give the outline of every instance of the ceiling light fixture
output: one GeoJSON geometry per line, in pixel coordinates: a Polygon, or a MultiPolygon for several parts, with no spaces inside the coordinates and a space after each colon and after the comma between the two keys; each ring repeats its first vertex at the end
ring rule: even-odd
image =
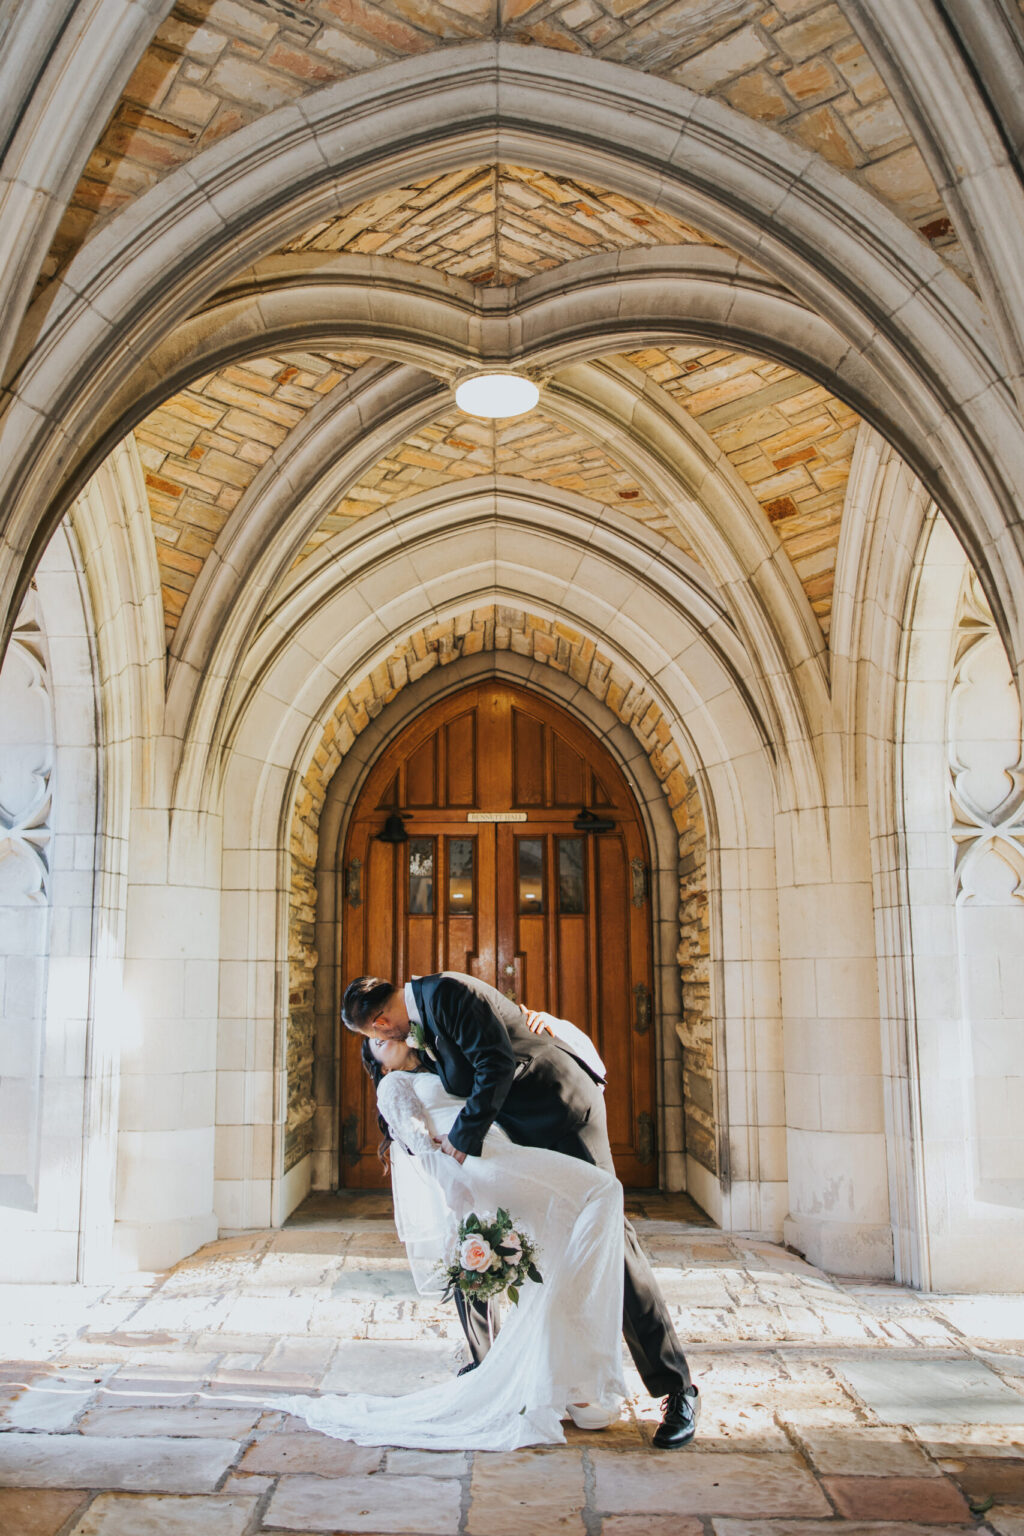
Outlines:
{"type": "Polygon", "coordinates": [[[525,413],[535,407],[539,398],[539,388],[530,380],[514,373],[497,372],[476,375],[465,379],[456,386],[456,403],[465,414],[492,419],[514,417],[525,413]]]}

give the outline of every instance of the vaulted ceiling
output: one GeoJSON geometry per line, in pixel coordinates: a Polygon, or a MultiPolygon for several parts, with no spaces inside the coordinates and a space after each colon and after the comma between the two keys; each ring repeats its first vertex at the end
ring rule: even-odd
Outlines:
{"type": "Polygon", "coordinates": [[[386,255],[439,270],[477,283],[502,286],[588,255],[661,245],[719,244],[680,221],[646,205],[577,179],[508,165],[482,165],[396,189],[348,209],[285,245],[285,251],[317,250],[386,255]]]}
{"type": "MultiPolygon", "coordinates": [[[[43,284],[116,216],[164,178],[273,110],[398,60],[487,38],[585,54],[685,86],[794,140],[881,200],[957,269],[965,263],[950,217],[897,108],[840,6],[825,0],[438,0],[179,0],[138,62],[72,196],[43,270],[43,284]]],[[[720,240],[645,200],[548,167],[478,160],[350,202],[286,240],[278,261],[382,257],[484,288],[517,292],[517,285],[602,254],[713,250],[731,255],[720,240]]],[[[665,338],[637,350],[608,351],[599,360],[675,411],[782,543],[825,638],[829,634],[835,561],[859,415],[818,381],[758,350],[665,338]]],[[[396,354],[310,344],[302,348],[259,351],[196,378],[149,413],[136,428],[158,556],[169,645],[205,562],[260,475],[268,477],[307,418],[362,367],[379,367],[396,354]]],[[[496,476],[564,491],[631,518],[695,560],[686,499],[652,483],[641,461],[548,402],[525,420],[484,424],[460,414],[446,391],[433,418],[396,434],[370,466],[362,466],[307,538],[297,565],[356,523],[421,494],[496,476]]]]}
{"type": "MultiPolygon", "coordinates": [[[[151,595],[154,548],[163,592],[168,709],[210,745],[277,641],[318,616],[328,593],[368,599],[367,647],[387,641],[400,609],[384,589],[392,574],[419,610],[469,599],[582,603],[599,631],[617,618],[615,572],[626,569],[728,651],[728,672],[767,697],[762,737],[818,743],[833,676],[828,650],[838,556],[856,563],[869,519],[873,441],[860,418],[885,437],[974,552],[991,550],[1005,622],[1015,619],[1005,508],[1014,505],[1021,346],[1014,290],[998,276],[1017,227],[1005,149],[984,136],[998,104],[969,87],[947,135],[900,20],[859,0],[184,0],[136,5],[108,56],[119,0],[66,0],[97,75],[46,67],[48,123],[75,105],[76,157],[30,138],[34,161],[0,193],[14,212],[0,284],[23,307],[34,281],[38,297],[10,341],[0,418],[6,496],[0,573],[17,602],[47,536],[128,431],[140,457],[118,450],[109,481],[123,468],[151,595]],[[541,387],[540,406],[525,418],[485,423],[457,412],[453,390],[462,372],[495,366],[525,369],[541,387]],[[520,563],[515,541],[525,529],[538,536],[520,563]],[[150,521],[136,507],[140,461],[150,521]],[[991,215],[1005,202],[1008,234],[991,215]]],[[[948,86],[972,54],[966,37],[947,39],[937,0],[913,0],[936,11],[918,34],[944,53],[936,78],[948,86]]],[[[334,623],[358,632],[354,601],[334,623]]],[[[719,681],[693,675],[696,699],[719,681]]],[[[627,620],[644,637],[644,612],[627,620]]]]}
{"type": "MultiPolygon", "coordinates": [[[[951,217],[891,97],[840,6],[828,0],[533,0],[386,0],[180,0],[140,60],[69,204],[44,272],[52,276],[96,229],[171,171],[273,109],[299,100],[328,83],[353,77],[393,61],[480,39],[499,39],[588,55],[683,84],[773,128],[821,157],[880,198],[957,266],[964,265],[951,217]]],[[[521,228],[509,195],[509,234],[521,228]]],[[[508,250],[506,271],[515,275],[515,256],[508,250]]],[[[470,195],[486,200],[486,187],[470,195]]]]}
{"type": "Polygon", "coordinates": [[[304,553],[311,553],[334,532],[342,530],[357,519],[414,494],[480,476],[502,475],[573,492],[597,503],[615,507],[660,534],[685,552],[691,551],[677,525],[599,443],[549,417],[540,408],[520,418],[496,422],[471,418],[459,411],[448,412],[399,444],[355,484],[314,534],[304,553]]]}
{"type": "MultiPolygon", "coordinates": [[[[579,180],[524,167],[476,165],[401,187],[346,208],[285,244],[281,255],[315,252],[391,258],[488,286],[508,286],[601,252],[721,244],[644,203],[579,180]]],[[[827,636],[840,521],[858,416],[827,390],[780,363],[697,342],[649,348],[620,358],[666,394],[711,438],[773,524],[827,636]]],[[[168,640],[218,534],[260,470],[315,407],[368,357],[349,350],[255,356],[199,379],[150,415],[136,430],[145,469],[163,587],[168,640]]],[[[305,556],[362,517],[414,495],[479,476],[501,475],[571,491],[639,521],[686,553],[693,553],[682,515],[598,440],[544,412],[492,426],[447,409],[410,436],[398,439],[343,495],[306,544],[305,556]]]]}
{"type": "Polygon", "coordinates": [[[173,633],[188,596],[217,537],[248,486],[295,426],[365,359],[360,353],[301,353],[251,358],[196,380],[191,387],[171,397],[135,429],[143,466],[160,570],[168,637],[173,633]]]}

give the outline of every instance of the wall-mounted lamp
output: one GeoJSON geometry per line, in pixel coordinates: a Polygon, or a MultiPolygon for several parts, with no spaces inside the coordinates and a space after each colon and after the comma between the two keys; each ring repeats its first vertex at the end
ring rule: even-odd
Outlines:
{"type": "Polygon", "coordinates": [[[408,841],[408,834],[404,827],[405,816],[401,813],[392,812],[386,819],[383,829],[376,836],[376,840],[389,844],[399,844],[408,841]]]}
{"type": "Polygon", "coordinates": [[[590,810],[582,809],[579,814],[574,820],[573,825],[575,830],[591,834],[606,833],[615,829],[616,824],[612,819],[596,817],[590,810]]]}

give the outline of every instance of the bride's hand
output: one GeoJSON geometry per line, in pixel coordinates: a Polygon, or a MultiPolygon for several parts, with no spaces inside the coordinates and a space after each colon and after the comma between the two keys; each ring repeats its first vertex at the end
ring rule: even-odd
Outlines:
{"type": "Polygon", "coordinates": [[[436,1144],[445,1155],[451,1156],[460,1164],[464,1164],[467,1154],[453,1146],[446,1135],[439,1138],[434,1138],[436,1144]]]}

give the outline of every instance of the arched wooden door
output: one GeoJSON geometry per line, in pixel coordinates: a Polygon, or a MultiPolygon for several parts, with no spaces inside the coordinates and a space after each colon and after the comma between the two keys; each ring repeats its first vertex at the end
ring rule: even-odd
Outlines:
{"type": "MultiPolygon", "coordinates": [[[[444,969],[467,972],[491,983],[524,1004],[568,1018],[592,1035],[608,1066],[609,1135],[620,1178],[631,1187],[656,1183],[653,1018],[647,845],[634,797],[606,748],[559,707],[515,686],[488,681],[450,696],[416,719],[385,752],[369,774],[352,815],[344,852],[342,972],[346,981],[361,973],[404,979],[444,969]],[[380,841],[389,814],[400,813],[407,841],[380,841]],[[606,829],[586,832],[574,825],[585,809],[606,829]]],[[[381,1185],[373,1096],[359,1060],[359,1039],[342,1029],[341,1185],[364,1188],[381,1185]]]]}

